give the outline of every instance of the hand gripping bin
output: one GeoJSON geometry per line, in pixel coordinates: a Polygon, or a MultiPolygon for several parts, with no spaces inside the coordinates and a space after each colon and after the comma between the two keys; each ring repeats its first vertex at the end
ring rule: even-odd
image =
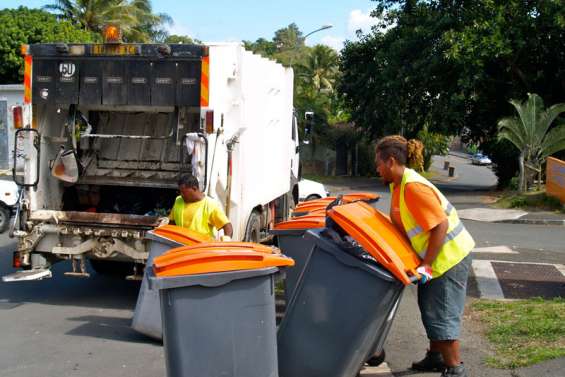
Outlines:
{"type": "Polygon", "coordinates": [[[318,377],[354,377],[370,355],[380,352],[396,311],[404,286],[416,279],[415,269],[419,264],[419,259],[403,236],[395,230],[389,219],[366,203],[357,202],[332,207],[328,212],[330,219],[326,230],[309,230],[304,237],[314,246],[278,331],[279,373],[281,377],[318,377]]]}
{"type": "Polygon", "coordinates": [[[150,240],[149,249],[149,254],[144,275],[138,296],[133,318],[132,323],[132,328],[143,334],[158,340],[162,340],[162,332],[160,308],[158,291],[148,289],[148,276],[147,272],[152,268],[154,258],[159,256],[169,250],[181,246],[189,246],[204,242],[209,241],[209,237],[198,234],[187,229],[172,225],[165,225],[147,233],[145,238],[150,240]]]}
{"type": "Polygon", "coordinates": [[[247,243],[214,243],[200,246],[186,247],[175,249],[155,259],[153,271],[154,275],[150,277],[151,287],[160,291],[161,311],[163,323],[163,339],[168,377],[190,377],[215,376],[238,377],[277,377],[276,325],[275,319],[274,275],[280,267],[293,265],[292,259],[281,255],[266,253],[272,249],[264,246],[247,243]]]}
{"type": "Polygon", "coordinates": [[[292,258],[295,262],[294,267],[289,269],[285,272],[285,298],[287,305],[290,300],[294,291],[299,278],[304,268],[313,246],[311,239],[304,239],[305,232],[309,229],[321,228],[325,227],[325,210],[324,214],[315,216],[304,216],[293,218],[287,221],[276,224],[274,228],[269,232],[277,237],[278,246],[284,254],[292,258]]]}

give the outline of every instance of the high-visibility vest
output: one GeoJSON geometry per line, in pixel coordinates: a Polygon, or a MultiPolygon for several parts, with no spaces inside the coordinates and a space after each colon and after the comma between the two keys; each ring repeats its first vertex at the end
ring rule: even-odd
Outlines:
{"type": "MultiPolygon", "coordinates": [[[[438,189],[430,182],[412,169],[406,168],[405,169],[400,187],[399,204],[400,215],[402,224],[414,250],[423,258],[426,254],[430,235],[429,231],[425,232],[422,228],[416,221],[410,212],[406,204],[404,197],[404,192],[406,184],[416,182],[427,186],[433,189],[440,201],[441,205],[447,216],[448,222],[448,230],[443,244],[436,258],[432,263],[433,277],[437,278],[457,264],[471,252],[475,245],[475,242],[460,220],[455,209],[438,189]]],[[[391,184],[389,189],[394,190],[394,184],[391,184]]]]}

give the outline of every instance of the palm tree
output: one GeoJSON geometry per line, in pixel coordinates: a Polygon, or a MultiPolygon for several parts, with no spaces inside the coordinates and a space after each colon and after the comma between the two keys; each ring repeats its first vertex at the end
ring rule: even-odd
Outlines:
{"type": "Polygon", "coordinates": [[[338,56],[336,52],[328,46],[320,45],[316,45],[311,50],[308,55],[304,64],[298,65],[297,70],[298,71],[297,76],[307,85],[313,87],[318,94],[322,91],[328,93],[333,93],[335,81],[337,79],[338,71],[338,56]]]}
{"type": "Polygon", "coordinates": [[[108,24],[114,24],[120,26],[124,34],[125,40],[132,42],[147,42],[164,32],[159,28],[162,24],[171,22],[171,18],[165,14],[153,14],[150,0],[56,0],[54,4],[47,5],[43,8],[55,12],[59,18],[67,20],[75,24],[80,25],[83,29],[97,33],[101,32],[104,26],[108,24]]]}
{"type": "Polygon", "coordinates": [[[553,121],[558,117],[560,113],[565,112],[565,103],[556,104],[547,109],[544,108],[543,100],[539,95],[528,93],[528,99],[523,102],[514,99],[509,101],[517,111],[518,116],[503,118],[498,123],[498,140],[507,139],[520,150],[519,163],[520,172],[519,181],[519,190],[524,192],[527,188],[525,168],[538,172],[538,184],[541,184],[541,166],[548,156],[565,149],[565,124],[561,124],[551,128],[553,121]]]}

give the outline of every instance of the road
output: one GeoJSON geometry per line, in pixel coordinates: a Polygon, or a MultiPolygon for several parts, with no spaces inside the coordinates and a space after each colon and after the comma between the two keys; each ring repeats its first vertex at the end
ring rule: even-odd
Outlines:
{"type": "MultiPolygon", "coordinates": [[[[0,322],[2,326],[2,335],[0,339],[0,376],[37,377],[87,376],[92,377],[134,376],[145,377],[165,376],[165,369],[162,345],[136,333],[129,327],[137,294],[139,283],[98,276],[93,272],[90,279],[79,279],[62,276],[64,272],[71,270],[67,263],[56,265],[53,270],[55,277],[44,281],[6,284],[0,282],[0,322]]],[[[506,246],[511,253],[475,253],[475,259],[489,261],[493,260],[516,261],[532,263],[565,264],[565,228],[554,226],[495,224],[465,221],[466,226],[476,239],[478,247],[506,246]]],[[[459,208],[480,205],[482,192],[472,191],[486,186],[470,176],[466,176],[462,190],[454,183],[445,188],[449,199],[459,208]]],[[[411,301],[405,299],[389,341],[390,353],[398,351],[397,360],[391,355],[391,365],[395,368],[405,367],[407,362],[406,355],[401,355],[404,337],[399,320],[415,309],[411,301]]],[[[388,190],[375,179],[329,187],[333,192],[368,191],[381,193],[384,197],[377,205],[382,211],[389,211],[388,190]]],[[[11,273],[11,254],[15,243],[4,234],[0,238],[0,275],[11,273]]],[[[554,282],[549,285],[543,283],[541,288],[559,293],[564,287],[563,283],[554,282]]],[[[481,293],[476,280],[470,279],[470,295],[479,297],[481,293]]],[[[487,181],[492,178],[488,169],[469,166],[469,169],[480,171],[487,181]]],[[[501,268],[493,262],[492,267],[501,275],[515,267],[501,268]]],[[[514,286],[506,287],[501,282],[502,290],[510,292],[514,286]]],[[[466,173],[459,166],[458,170],[462,180],[466,173]]],[[[547,270],[536,271],[537,275],[548,275],[547,270]]],[[[523,291],[518,285],[518,291],[523,291]]]]}
{"type": "MultiPolygon", "coordinates": [[[[98,276],[93,271],[90,279],[64,277],[63,273],[70,270],[70,264],[64,263],[54,266],[54,278],[38,282],[0,283],[0,322],[2,326],[2,335],[0,339],[0,376],[35,377],[53,377],[74,376],[102,377],[125,376],[155,377],[165,375],[164,359],[162,346],[138,334],[129,327],[140,283],[98,276]]],[[[0,275],[11,273],[11,253],[16,245],[3,233],[0,237],[0,275]]]]}

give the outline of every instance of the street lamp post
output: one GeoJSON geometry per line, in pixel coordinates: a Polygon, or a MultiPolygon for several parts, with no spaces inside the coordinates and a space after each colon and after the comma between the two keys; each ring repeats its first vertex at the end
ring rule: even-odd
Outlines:
{"type": "MultiPolygon", "coordinates": [[[[333,25],[331,24],[325,24],[320,27],[308,33],[304,36],[299,39],[298,42],[300,42],[296,45],[295,49],[299,48],[301,44],[302,43],[306,44],[305,43],[306,38],[315,33],[320,31],[329,29],[333,27],[333,25]]],[[[292,69],[293,66],[293,55],[291,55],[289,64],[292,69]]]]}
{"type": "Polygon", "coordinates": [[[331,24],[326,24],[324,25],[323,25],[319,28],[306,34],[303,38],[302,36],[302,41],[305,42],[306,38],[311,35],[317,32],[328,29],[332,28],[334,26],[331,24]]]}

